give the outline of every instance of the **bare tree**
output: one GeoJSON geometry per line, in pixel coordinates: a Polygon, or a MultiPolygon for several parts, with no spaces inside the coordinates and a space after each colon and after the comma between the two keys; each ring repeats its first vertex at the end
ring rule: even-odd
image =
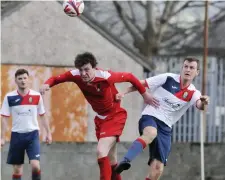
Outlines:
{"type": "MultiPolygon", "coordinates": [[[[177,50],[180,50],[182,46],[186,44],[197,34],[203,31],[204,11],[204,1],[152,1],[122,1],[104,2],[93,2],[89,3],[89,13],[95,16],[96,20],[108,28],[108,30],[125,42],[136,49],[150,61],[152,56],[161,53],[172,52],[177,53],[177,50]]],[[[209,13],[210,19],[210,26],[214,27],[219,23],[225,20],[225,2],[221,1],[214,1],[210,3],[210,9],[209,13]]]]}

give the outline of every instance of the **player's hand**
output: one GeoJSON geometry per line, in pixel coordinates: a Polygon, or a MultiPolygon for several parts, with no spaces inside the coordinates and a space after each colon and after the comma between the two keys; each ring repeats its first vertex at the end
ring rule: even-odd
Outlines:
{"type": "Polygon", "coordinates": [[[116,101],[121,101],[122,99],[123,97],[124,99],[125,94],[123,93],[118,93],[118,95],[117,93],[115,97],[116,101]]]}
{"type": "Polygon", "coordinates": [[[48,133],[45,138],[45,141],[47,145],[50,145],[52,142],[52,137],[51,133],[48,133]]]}
{"type": "Polygon", "coordinates": [[[3,138],[1,138],[1,147],[3,147],[5,143],[5,139],[3,138]]]}
{"type": "Polygon", "coordinates": [[[46,93],[44,92],[50,90],[50,86],[47,84],[43,84],[40,89],[39,92],[40,90],[41,95],[44,95],[46,93]]]}
{"type": "Polygon", "coordinates": [[[204,95],[200,97],[200,99],[202,103],[202,104],[207,105],[209,104],[209,96],[204,95]]]}
{"type": "Polygon", "coordinates": [[[160,104],[159,101],[160,100],[158,100],[151,95],[150,93],[146,92],[142,94],[144,100],[146,104],[152,105],[153,107],[158,108],[160,104]]]}

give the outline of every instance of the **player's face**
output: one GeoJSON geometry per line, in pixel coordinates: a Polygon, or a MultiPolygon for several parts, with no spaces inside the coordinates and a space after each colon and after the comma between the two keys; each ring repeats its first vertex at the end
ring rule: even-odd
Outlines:
{"type": "Polygon", "coordinates": [[[81,79],[85,82],[90,82],[95,76],[95,68],[92,67],[90,63],[89,63],[87,64],[86,64],[80,68],[79,68],[81,79]]]}
{"type": "Polygon", "coordinates": [[[183,80],[192,81],[199,73],[199,71],[197,67],[197,62],[193,61],[192,62],[186,61],[185,60],[182,68],[182,70],[181,75],[183,80]]]}
{"type": "Polygon", "coordinates": [[[27,88],[28,86],[28,79],[29,81],[28,76],[25,72],[25,74],[20,75],[15,78],[15,81],[18,87],[18,88],[23,90],[27,88]]]}

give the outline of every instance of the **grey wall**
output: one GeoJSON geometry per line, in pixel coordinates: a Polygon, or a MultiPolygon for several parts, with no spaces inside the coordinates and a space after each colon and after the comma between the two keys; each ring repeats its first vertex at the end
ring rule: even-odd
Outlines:
{"type": "MultiPolygon", "coordinates": [[[[143,78],[143,67],[135,61],[133,59],[104,38],[97,32],[86,24],[80,19],[75,17],[71,18],[64,14],[62,7],[58,2],[50,1],[33,1],[28,3],[8,16],[3,18],[1,22],[2,38],[2,53],[1,51],[2,59],[1,57],[2,63],[21,64],[46,65],[55,66],[69,66],[73,67],[74,58],[76,54],[86,51],[90,51],[95,54],[99,61],[99,66],[102,68],[109,68],[115,71],[127,71],[131,72],[139,78],[143,78]]],[[[121,138],[122,141],[130,141],[134,139],[139,135],[136,126],[141,112],[143,100],[136,92],[134,95],[127,96],[122,103],[122,105],[128,112],[128,120],[124,131],[124,135],[121,138]]],[[[86,139],[88,141],[96,141],[93,121],[95,114],[88,105],[89,110],[88,123],[88,133],[86,139]]],[[[120,89],[125,87],[121,85],[117,87],[120,89]]]]}
{"type": "MultiPolygon", "coordinates": [[[[50,146],[42,145],[41,163],[43,180],[99,180],[99,170],[96,161],[96,143],[74,144],[69,144],[63,143],[61,144],[53,144],[50,146]]],[[[172,151],[168,160],[168,164],[165,168],[165,171],[162,180],[200,180],[200,148],[199,144],[173,144],[172,151]]],[[[206,180],[225,180],[225,144],[212,144],[205,146],[205,160],[206,180]]],[[[148,167],[146,163],[148,159],[148,151],[147,149],[134,161],[130,170],[123,173],[122,175],[124,180],[144,180],[148,167]]],[[[2,155],[2,180],[10,180],[12,171],[11,166],[5,164],[8,148],[8,144],[3,148],[2,155]]],[[[122,158],[130,144],[123,143],[118,146],[119,159],[122,158]]],[[[28,166],[27,159],[24,168],[24,180],[29,180],[30,172],[30,167],[28,166]]]]}

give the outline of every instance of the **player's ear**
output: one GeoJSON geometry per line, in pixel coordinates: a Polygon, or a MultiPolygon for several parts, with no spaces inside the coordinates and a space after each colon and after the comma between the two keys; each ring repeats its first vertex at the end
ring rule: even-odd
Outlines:
{"type": "Polygon", "coordinates": [[[198,70],[197,68],[196,76],[198,76],[200,72],[199,68],[198,70]]]}

